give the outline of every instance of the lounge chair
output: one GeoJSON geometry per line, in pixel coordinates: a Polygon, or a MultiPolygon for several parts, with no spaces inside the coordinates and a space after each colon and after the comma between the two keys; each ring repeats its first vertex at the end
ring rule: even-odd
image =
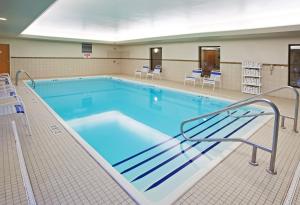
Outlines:
{"type": "Polygon", "coordinates": [[[0,91],[7,90],[15,89],[10,77],[9,74],[3,73],[1,73],[0,76],[0,91]]]}
{"type": "Polygon", "coordinates": [[[150,70],[148,66],[143,66],[142,69],[138,70],[135,71],[135,77],[139,76],[141,79],[143,75],[147,76],[147,74],[148,74],[150,70]]]}
{"type": "Polygon", "coordinates": [[[0,76],[10,77],[9,73],[0,73],[0,76]]]}
{"type": "Polygon", "coordinates": [[[156,75],[158,78],[159,79],[161,79],[161,65],[156,65],[153,71],[148,73],[147,74],[147,78],[150,77],[151,77],[152,81],[156,75]]]}
{"type": "Polygon", "coordinates": [[[203,88],[205,84],[212,85],[213,85],[213,91],[215,88],[216,82],[222,83],[221,82],[221,72],[217,71],[212,71],[210,75],[210,77],[207,77],[203,78],[202,87],[203,88]]]}
{"type": "Polygon", "coordinates": [[[15,87],[12,85],[0,85],[0,92],[6,91],[9,90],[15,90],[15,87]]]}
{"type": "Polygon", "coordinates": [[[12,85],[12,84],[11,80],[9,76],[0,76],[0,85],[12,85]]]}
{"type": "Polygon", "coordinates": [[[2,98],[3,99],[7,101],[4,103],[0,103],[0,117],[15,116],[22,116],[22,118],[25,122],[26,127],[28,130],[30,136],[32,133],[31,129],[27,115],[25,111],[25,106],[22,100],[19,96],[12,96],[14,97],[8,96],[10,97],[2,98]]]}
{"type": "Polygon", "coordinates": [[[196,69],[192,70],[192,71],[191,75],[189,75],[185,74],[184,83],[185,86],[187,82],[192,82],[195,87],[196,84],[198,80],[200,83],[202,73],[202,69],[196,69]]]}
{"type": "Polygon", "coordinates": [[[0,89],[0,99],[4,99],[9,97],[13,97],[17,95],[16,91],[14,87],[8,87],[4,89],[0,89]]]}

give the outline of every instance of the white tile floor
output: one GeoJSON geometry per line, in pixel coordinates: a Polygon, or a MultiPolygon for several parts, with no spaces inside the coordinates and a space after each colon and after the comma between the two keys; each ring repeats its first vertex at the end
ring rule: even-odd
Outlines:
{"type": "Polygon", "coordinates": [[[9,123],[2,122],[0,125],[1,130],[0,141],[0,200],[0,204],[27,204],[26,194],[24,189],[23,184],[19,163],[17,156],[16,147],[13,134],[12,135],[12,130],[9,123]]]}
{"type": "MultiPolygon", "coordinates": [[[[38,204],[134,204],[134,202],[127,194],[84,150],[45,107],[27,88],[20,86],[18,91],[27,106],[33,132],[32,136],[21,135],[26,130],[19,129],[21,142],[27,167],[36,199],[38,204]],[[56,132],[52,131],[54,125],[56,132]]],[[[248,164],[251,154],[251,148],[245,145],[241,146],[190,189],[178,200],[176,204],[281,204],[286,194],[296,167],[300,159],[300,134],[296,134],[291,130],[292,122],[287,120],[287,129],[280,130],[277,160],[277,175],[270,175],[265,170],[268,165],[270,155],[258,150],[258,161],[261,166],[253,167],[248,164]]],[[[7,124],[0,124],[1,128],[0,175],[0,204],[25,204],[26,200],[13,139],[10,128],[7,124]]],[[[217,89],[214,93],[209,89],[194,88],[176,83],[164,81],[153,81],[153,83],[233,99],[240,99],[246,96],[238,92],[217,89]]],[[[272,122],[270,122],[253,135],[251,139],[267,145],[271,143],[272,122]]],[[[279,104],[282,112],[286,114],[292,113],[291,101],[277,98],[271,98],[279,104]]],[[[299,203],[300,187],[293,204],[299,203]]],[[[125,78],[133,78],[126,76],[119,76],[125,78]]]]}

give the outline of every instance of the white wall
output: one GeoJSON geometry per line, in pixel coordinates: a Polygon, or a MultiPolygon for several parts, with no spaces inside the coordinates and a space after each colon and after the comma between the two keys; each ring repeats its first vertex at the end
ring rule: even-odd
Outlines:
{"type": "Polygon", "coordinates": [[[111,45],[93,44],[93,49],[92,58],[102,58],[100,59],[82,59],[83,55],[81,52],[81,43],[60,42],[41,40],[17,39],[0,39],[0,43],[6,44],[10,44],[11,68],[12,77],[17,70],[22,69],[27,71],[35,78],[58,77],[70,76],[89,75],[109,74],[114,73],[120,73],[120,69],[117,59],[109,59],[112,58],[118,57],[118,47],[111,45]]]}
{"type": "MultiPolygon", "coordinates": [[[[230,40],[198,42],[180,43],[154,44],[123,46],[120,49],[120,55],[124,58],[130,58],[121,60],[122,73],[130,75],[133,75],[134,70],[145,64],[149,64],[149,60],[133,59],[136,58],[149,58],[150,47],[162,47],[163,68],[163,77],[168,80],[182,82],[185,73],[189,73],[193,69],[198,67],[198,50],[199,46],[221,46],[221,68],[223,79],[222,85],[224,89],[241,90],[241,67],[240,63],[245,60],[250,60],[264,63],[265,64],[279,64],[272,67],[269,65],[264,66],[263,71],[263,91],[269,90],[278,87],[288,85],[288,44],[300,44],[300,37],[298,38],[262,38],[250,39],[230,40]],[[188,60],[186,61],[171,61],[167,59],[178,60],[188,60]]],[[[291,94],[281,93],[277,96],[286,97],[291,97],[291,94]]]]}
{"type": "MultiPolygon", "coordinates": [[[[133,75],[134,71],[141,66],[149,63],[149,51],[151,47],[163,47],[163,77],[168,80],[182,82],[184,74],[198,67],[198,46],[221,46],[221,69],[223,77],[222,87],[226,89],[240,90],[241,86],[241,64],[236,64],[246,60],[252,60],[268,64],[283,64],[274,66],[272,71],[269,65],[264,66],[263,73],[263,89],[264,91],[289,84],[288,83],[288,44],[300,43],[300,37],[298,38],[265,38],[215,41],[204,41],[184,43],[151,44],[139,45],[129,45],[119,46],[111,45],[93,44],[93,52],[92,57],[97,59],[82,59],[81,47],[81,43],[60,42],[41,40],[19,39],[0,39],[0,43],[5,43],[10,44],[11,66],[11,74],[13,74],[19,69],[23,69],[27,71],[35,78],[41,78],[88,75],[111,74],[119,73],[133,75]]],[[[290,97],[289,94],[283,93],[278,96],[290,97]]]]}
{"type": "Polygon", "coordinates": [[[122,45],[121,50],[123,57],[138,58],[149,58],[149,48],[154,47],[163,47],[163,55],[162,53],[164,59],[177,59],[194,60],[198,60],[198,46],[221,46],[221,62],[240,62],[246,59],[257,61],[269,64],[288,64],[288,44],[293,44],[300,43],[300,37],[298,38],[259,38],[253,39],[231,40],[214,41],[182,43],[154,44],[145,45],[123,46],[122,45]]]}
{"type": "MultiPolygon", "coordinates": [[[[10,53],[11,57],[83,57],[81,50],[81,43],[68,42],[56,41],[38,40],[24,39],[0,39],[0,43],[10,44],[10,53]]],[[[100,44],[93,44],[93,50],[92,57],[107,57],[118,48],[117,46],[100,44]]]]}

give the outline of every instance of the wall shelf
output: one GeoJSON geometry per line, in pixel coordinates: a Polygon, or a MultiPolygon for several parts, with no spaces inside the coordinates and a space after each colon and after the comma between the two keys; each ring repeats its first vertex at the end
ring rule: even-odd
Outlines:
{"type": "Polygon", "coordinates": [[[256,94],[254,95],[261,94],[262,90],[261,88],[262,86],[261,80],[262,78],[261,68],[262,70],[262,64],[260,63],[255,62],[251,61],[244,61],[242,64],[242,84],[241,88],[243,93],[252,94],[256,94]]]}

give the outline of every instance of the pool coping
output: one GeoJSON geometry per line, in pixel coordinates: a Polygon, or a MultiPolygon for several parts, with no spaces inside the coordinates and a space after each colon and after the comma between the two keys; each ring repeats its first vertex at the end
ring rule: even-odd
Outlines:
{"type": "MultiPolygon", "coordinates": [[[[153,204],[155,203],[150,201],[138,191],[135,188],[130,182],[115,169],[93,148],[74,130],[30,87],[26,82],[29,80],[23,80],[23,82],[28,89],[38,98],[47,109],[63,126],[74,138],[77,143],[103,168],[114,181],[118,183],[121,187],[136,203],[141,204],[153,204]]],[[[230,146],[217,157],[203,170],[198,171],[188,180],[181,185],[180,190],[179,188],[174,191],[164,198],[156,203],[154,204],[160,205],[169,204],[173,203],[180,198],[199,181],[209,173],[219,164],[223,161],[239,147],[243,143],[239,142],[235,142],[230,146]]],[[[238,102],[234,100],[221,97],[212,96],[205,94],[200,94],[195,92],[159,85],[153,84],[151,83],[125,79],[124,78],[107,75],[99,75],[95,76],[71,77],[58,78],[40,79],[37,81],[65,80],[79,79],[102,78],[108,78],[112,79],[125,81],[137,84],[140,84],[175,91],[182,93],[187,93],[196,96],[202,96],[216,99],[231,102],[238,102]]],[[[248,139],[255,133],[271,120],[272,116],[265,116],[261,124],[258,124],[249,131],[244,134],[242,138],[248,139]]],[[[250,105],[253,107],[264,109],[268,109],[267,107],[260,105],[250,105]]]]}

